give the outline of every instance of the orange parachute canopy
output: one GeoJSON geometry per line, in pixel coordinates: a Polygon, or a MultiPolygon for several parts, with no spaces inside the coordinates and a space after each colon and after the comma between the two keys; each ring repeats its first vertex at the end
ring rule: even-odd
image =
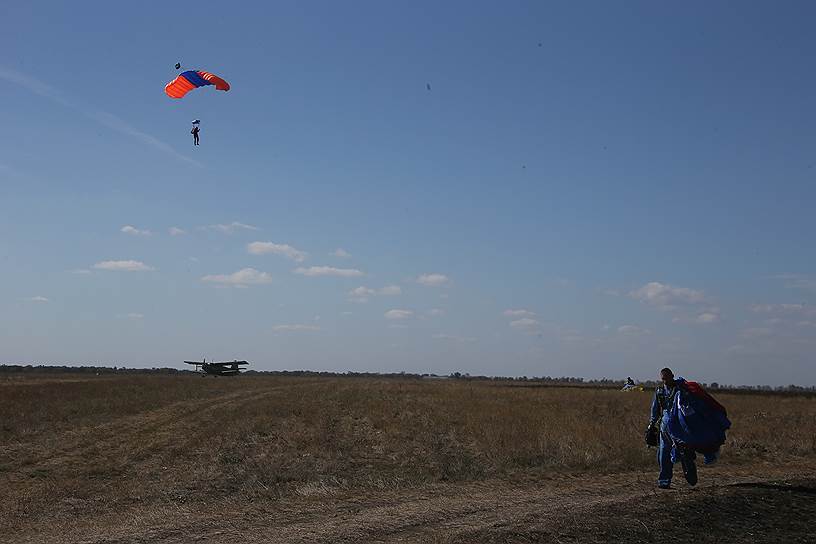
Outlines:
{"type": "Polygon", "coordinates": [[[186,95],[189,91],[201,87],[211,85],[215,85],[217,90],[226,91],[230,91],[230,85],[223,79],[211,73],[200,70],[186,71],[182,73],[165,86],[165,93],[172,98],[179,99],[186,95]]]}

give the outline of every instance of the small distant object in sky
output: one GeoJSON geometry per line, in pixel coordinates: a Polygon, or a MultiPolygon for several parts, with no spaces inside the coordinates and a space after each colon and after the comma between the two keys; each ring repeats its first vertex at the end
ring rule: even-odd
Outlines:
{"type": "Polygon", "coordinates": [[[539,42],[538,45],[538,47],[542,47],[543,46],[542,42],[539,42]]]}
{"type": "Polygon", "coordinates": [[[176,63],[175,65],[175,69],[177,69],[177,70],[181,68],[181,63],[176,63]]]}
{"type": "Polygon", "coordinates": [[[525,169],[526,169],[526,165],[522,165],[522,168],[525,169]]]}
{"type": "Polygon", "coordinates": [[[431,86],[430,83],[426,83],[426,88],[429,92],[431,90],[431,86]]]}
{"type": "Polygon", "coordinates": [[[200,123],[200,120],[198,119],[194,120],[192,122],[193,125],[196,125],[200,123]]]}

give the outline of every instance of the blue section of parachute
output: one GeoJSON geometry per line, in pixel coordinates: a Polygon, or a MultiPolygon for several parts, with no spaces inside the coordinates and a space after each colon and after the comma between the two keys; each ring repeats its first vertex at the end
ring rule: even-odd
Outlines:
{"type": "Polygon", "coordinates": [[[191,83],[197,87],[212,85],[212,83],[203,78],[197,71],[184,71],[181,75],[191,83]]]}
{"type": "Polygon", "coordinates": [[[724,411],[720,410],[708,403],[704,397],[693,393],[683,386],[684,382],[683,378],[678,378],[680,392],[674,398],[667,417],[666,430],[675,442],[681,443],[701,453],[714,453],[725,442],[726,436],[725,431],[730,428],[731,423],[724,411]]]}

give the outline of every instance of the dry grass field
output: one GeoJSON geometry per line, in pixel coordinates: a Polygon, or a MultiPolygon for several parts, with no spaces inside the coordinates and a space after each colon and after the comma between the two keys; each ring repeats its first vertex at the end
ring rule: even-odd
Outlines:
{"type": "Polygon", "coordinates": [[[806,520],[816,518],[816,398],[775,394],[718,394],[734,424],[720,464],[701,469],[700,486],[691,490],[679,479],[674,490],[657,493],[654,453],[641,443],[651,395],[590,388],[533,387],[510,383],[253,376],[202,378],[190,375],[66,375],[0,377],[0,542],[527,542],[682,541],[682,530],[699,532],[698,541],[815,542],[806,520]]]}

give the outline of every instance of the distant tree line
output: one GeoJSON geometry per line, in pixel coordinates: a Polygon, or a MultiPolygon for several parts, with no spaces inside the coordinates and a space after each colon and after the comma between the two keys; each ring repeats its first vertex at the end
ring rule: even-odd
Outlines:
{"type": "MultiPolygon", "coordinates": [[[[245,370],[242,375],[261,375],[303,377],[356,378],[452,380],[459,380],[489,382],[507,382],[522,385],[534,386],[539,385],[582,387],[593,387],[615,389],[622,387],[626,381],[606,378],[596,379],[587,379],[578,377],[524,376],[473,376],[467,373],[455,372],[445,375],[400,372],[388,373],[366,372],[341,372],[298,370],[281,370],[269,371],[245,370]]],[[[164,375],[187,374],[199,374],[193,370],[164,367],[142,368],[130,368],[114,366],[28,365],[2,364],[0,368],[0,374],[34,373],[39,374],[77,373],[98,375],[109,374],[157,374],[164,375]]],[[[793,384],[785,386],[752,385],[726,385],[715,382],[701,384],[709,390],[725,391],[737,393],[775,392],[816,394],[816,386],[801,386],[793,384]]],[[[655,381],[646,381],[639,384],[648,390],[656,387],[660,384],[655,381]]]]}

